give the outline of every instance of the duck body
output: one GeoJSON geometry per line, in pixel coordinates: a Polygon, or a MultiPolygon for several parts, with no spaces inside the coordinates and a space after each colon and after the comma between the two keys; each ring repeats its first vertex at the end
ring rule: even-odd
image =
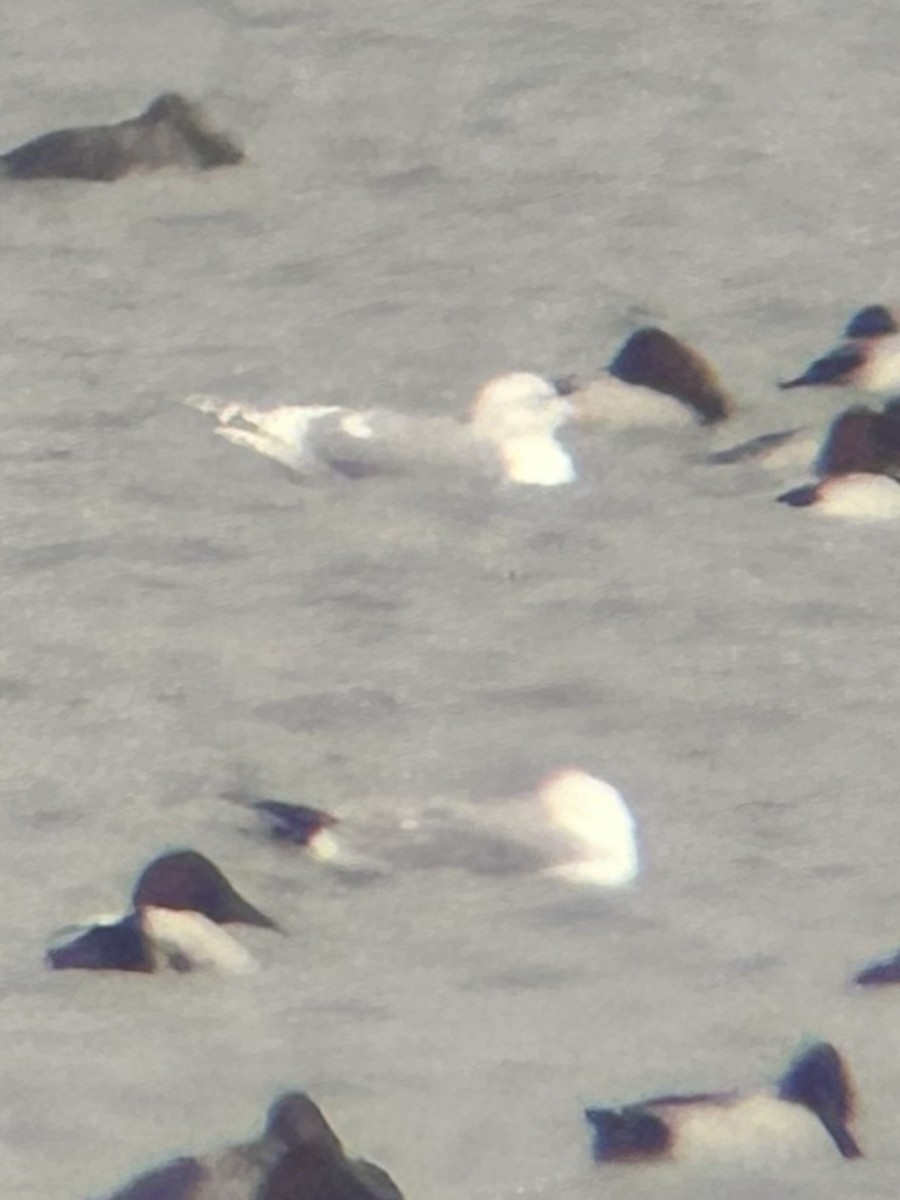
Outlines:
{"type": "Polygon", "coordinates": [[[185,972],[208,969],[227,974],[241,975],[253,973],[258,967],[255,958],[217,924],[199,913],[146,906],[121,918],[100,918],[96,922],[62,931],[59,942],[47,949],[47,963],[52,969],[109,970],[144,973],[168,971],[185,972]]]}
{"type": "Polygon", "coordinates": [[[210,968],[230,974],[246,974],[256,970],[256,960],[220,926],[239,922],[275,930],[275,923],[241,896],[212,861],[195,851],[186,850],[160,855],[144,868],[133,887],[130,911],[121,917],[106,917],[62,931],[46,953],[46,962],[51,969],[114,970],[147,974],[169,969],[182,971],[210,968]]]}
{"type": "Polygon", "coordinates": [[[900,404],[891,400],[881,412],[862,406],[852,407],[838,415],[831,424],[813,465],[818,481],[793,488],[778,497],[779,502],[798,508],[813,508],[819,515],[862,521],[882,521],[900,519],[900,404]]]}
{"type": "Polygon", "coordinates": [[[900,519],[900,482],[889,476],[851,473],[826,479],[821,482],[803,485],[780,494],[777,498],[779,502],[795,508],[810,508],[820,516],[867,522],[893,521],[900,519]]]}
{"type": "Polygon", "coordinates": [[[251,800],[251,806],[267,824],[270,836],[275,840],[309,848],[317,857],[329,856],[327,851],[323,851],[320,847],[329,837],[326,831],[339,823],[338,819],[330,814],[310,806],[271,799],[251,800]]]}
{"type": "Polygon", "coordinates": [[[151,171],[170,166],[204,169],[237,164],[243,160],[243,151],[230,137],[214,128],[200,108],[177,93],[166,93],[156,98],[140,116],[109,125],[67,128],[42,135],[0,156],[0,162],[7,177],[18,180],[62,178],[101,182],[111,182],[131,173],[151,171]]]}
{"type": "Polygon", "coordinates": [[[659,1096],[619,1108],[591,1108],[584,1113],[593,1131],[593,1157],[598,1162],[639,1162],[672,1159],[680,1161],[728,1160],[746,1161],[823,1155],[837,1150],[844,1158],[857,1158],[862,1154],[849,1126],[853,1116],[854,1102],[852,1083],[838,1052],[829,1043],[817,1043],[797,1056],[774,1089],[755,1093],[727,1092],[659,1096]]]}

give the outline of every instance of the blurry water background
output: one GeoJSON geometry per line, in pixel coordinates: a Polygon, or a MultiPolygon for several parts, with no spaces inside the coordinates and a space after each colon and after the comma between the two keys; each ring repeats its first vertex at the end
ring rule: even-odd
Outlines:
{"type": "Polygon", "coordinates": [[[900,993],[852,994],[851,969],[900,942],[896,783],[900,769],[896,528],[830,524],[772,502],[785,479],[704,464],[709,433],[571,434],[581,482],[561,491],[516,490],[434,469],[303,480],[218,438],[182,398],[204,390],[255,403],[360,403],[426,414],[461,413],[484,378],[510,368],[591,376],[637,322],[660,322],[706,351],[741,401],[743,428],[763,432],[826,414],[847,396],[779,395],[773,383],[828,347],[855,306],[898,297],[898,10],[891,0],[614,3],[512,0],[153,0],[31,0],[1,17],[0,140],[9,147],[48,129],[133,116],[161,90],[184,90],[245,140],[250,162],[235,171],[134,177],[112,186],[53,182],[3,187],[0,252],[3,393],[0,888],[0,1191],[7,1200],[74,1200],[102,1195],[151,1162],[249,1136],[278,1088],[308,1087],[350,1147],[386,1165],[412,1199],[895,1197],[900,1162],[900,993]],[[864,1161],[635,1170],[592,1166],[582,1105],[774,1078],[803,1036],[833,1038],[860,1082],[864,1161]],[[41,961],[50,931],[87,914],[121,908],[139,866],[163,847],[202,849],[289,934],[240,933],[263,963],[251,979],[50,974],[41,961]],[[409,822],[504,815],[504,801],[564,762],[598,773],[621,789],[641,823],[644,875],[628,892],[588,892],[465,854],[404,851],[409,822]],[[347,878],[262,840],[248,815],[218,794],[236,786],[329,808],[386,871],[347,878]]]}

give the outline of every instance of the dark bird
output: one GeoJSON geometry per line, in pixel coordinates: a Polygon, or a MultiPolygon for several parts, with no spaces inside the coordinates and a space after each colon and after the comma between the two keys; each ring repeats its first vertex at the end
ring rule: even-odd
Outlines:
{"type": "Polygon", "coordinates": [[[571,376],[560,381],[567,387],[575,410],[575,421],[582,424],[624,428],[635,427],[665,427],[698,423],[711,425],[723,421],[733,412],[734,402],[711,365],[700,353],[660,328],[644,327],[633,332],[622,345],[606,369],[582,387],[575,386],[571,376]]]}
{"type": "Polygon", "coordinates": [[[723,420],[731,413],[733,403],[714,370],[702,355],[662,329],[654,327],[645,327],[635,331],[625,342],[608,367],[609,374],[625,382],[649,388],[673,397],[686,406],[700,423],[711,424],[723,420]]]}
{"type": "Polygon", "coordinates": [[[313,849],[321,833],[339,823],[337,818],[323,811],[309,806],[272,799],[252,800],[252,807],[265,822],[273,839],[313,849]]]}
{"type": "Polygon", "coordinates": [[[403,1200],[402,1193],[387,1173],[375,1164],[347,1157],[340,1142],[318,1107],[304,1093],[290,1093],[279,1100],[270,1115],[269,1128],[276,1127],[288,1149],[271,1171],[259,1193],[258,1200],[403,1200]]]}
{"type": "Polygon", "coordinates": [[[244,152],[231,137],[215,128],[199,106],[177,93],[165,93],[156,98],[139,116],[108,125],[67,128],[42,135],[0,155],[6,177],[17,180],[62,178],[111,182],[131,173],[151,171],[172,166],[203,170],[241,163],[244,152]]]}
{"type": "Polygon", "coordinates": [[[876,961],[861,969],[853,978],[853,982],[861,986],[880,986],[900,983],[900,950],[890,957],[876,961]]]}
{"type": "Polygon", "coordinates": [[[403,1200],[402,1194],[387,1174],[372,1163],[346,1158],[340,1142],[318,1107],[304,1092],[289,1092],[278,1097],[269,1108],[264,1131],[260,1137],[199,1158],[182,1158],[143,1174],[112,1195],[108,1200],[295,1200],[403,1200]]]}
{"type": "Polygon", "coordinates": [[[151,862],[141,873],[132,892],[133,907],[151,906],[176,910],[188,910],[200,913],[217,924],[242,923],[269,928],[277,928],[275,922],[241,896],[218,867],[202,854],[191,849],[164,854],[151,862]]]}

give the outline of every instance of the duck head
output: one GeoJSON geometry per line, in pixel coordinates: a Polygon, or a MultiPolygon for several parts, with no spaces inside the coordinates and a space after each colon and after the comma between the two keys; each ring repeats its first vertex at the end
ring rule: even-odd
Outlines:
{"type": "Polygon", "coordinates": [[[696,351],[662,329],[655,327],[644,327],[631,334],[608,366],[608,373],[624,382],[648,388],[674,398],[691,410],[696,420],[704,424],[712,424],[727,419],[735,406],[711,365],[696,351]]]}
{"type": "Polygon", "coordinates": [[[135,909],[150,906],[163,909],[195,911],[217,924],[240,923],[275,929],[276,923],[240,895],[217,866],[202,854],[192,850],[183,850],[162,855],[150,863],[142,872],[133,889],[132,902],[135,909]]]}

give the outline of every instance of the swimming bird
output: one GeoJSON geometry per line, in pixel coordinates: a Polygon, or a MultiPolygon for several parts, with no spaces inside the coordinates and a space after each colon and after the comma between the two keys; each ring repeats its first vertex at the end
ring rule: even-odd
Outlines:
{"type": "Polygon", "coordinates": [[[132,905],[137,908],[149,905],[172,910],[188,910],[200,913],[217,924],[242,923],[272,929],[277,928],[275,922],[241,896],[218,867],[204,855],[191,849],[166,853],[153,860],[141,873],[132,891],[132,905]]]}
{"type": "Polygon", "coordinates": [[[854,1090],[850,1075],[837,1049],[822,1041],[798,1053],[774,1089],[754,1093],[730,1092],[658,1096],[619,1108],[589,1108],[584,1113],[593,1130],[593,1156],[596,1162],[636,1162],[669,1159],[681,1161],[761,1158],[765,1161],[796,1155],[819,1155],[833,1145],[845,1159],[859,1158],[862,1152],[849,1127],[854,1117],[854,1090]]]}
{"type": "Polygon", "coordinates": [[[900,950],[890,957],[879,960],[864,967],[854,975],[853,982],[861,986],[879,986],[900,983],[900,950]]]}
{"type": "Polygon", "coordinates": [[[139,116],[110,125],[67,128],[40,136],[1,155],[2,172],[9,178],[17,180],[43,179],[52,177],[110,182],[129,174],[176,166],[203,170],[240,163],[245,154],[232,138],[214,127],[200,107],[177,93],[166,93],[157,97],[139,116]]]}
{"type": "Polygon", "coordinates": [[[196,851],[181,851],[159,856],[142,871],[133,889],[131,910],[121,917],[100,917],[88,924],[62,930],[46,953],[47,964],[54,969],[116,970],[149,973],[166,969],[185,971],[208,967],[238,975],[256,970],[256,959],[219,926],[231,923],[243,923],[274,929],[276,923],[240,896],[217,866],[196,851]]]}
{"type": "Polygon", "coordinates": [[[572,881],[615,888],[633,882],[640,868],[635,820],[621,794],[609,784],[577,768],[568,767],[552,772],[541,781],[536,794],[550,819],[547,841],[548,853],[556,860],[546,869],[549,874],[572,881]]]}
{"type": "Polygon", "coordinates": [[[900,474],[900,399],[896,398],[887,402],[880,411],[860,405],[847,409],[837,415],[829,427],[815,463],[816,474],[824,478],[831,476],[860,472],[895,475],[900,474]]]}
{"type": "Polygon", "coordinates": [[[572,398],[578,423],[617,427],[663,426],[719,423],[733,413],[734,401],[721,382],[715,370],[701,354],[662,329],[655,327],[643,327],[631,334],[606,369],[597,379],[574,391],[572,398]]]}
{"type": "Polygon", "coordinates": [[[462,469],[484,470],[511,483],[549,487],[572,483],[577,475],[570,456],[556,438],[557,430],[574,416],[573,402],[542,376],[514,371],[488,381],[478,392],[465,423],[438,417],[411,416],[383,409],[350,409],[335,405],[286,406],[263,410],[205,395],[189,396],[184,403],[217,419],[216,433],[233,443],[251,448],[301,473],[330,470],[352,476],[378,472],[379,456],[398,457],[409,466],[436,464],[462,469]]]}
{"type": "Polygon", "coordinates": [[[851,386],[863,391],[885,393],[900,390],[900,334],[893,312],[884,305],[874,304],[865,307],[851,316],[844,330],[843,340],[823,356],[812,361],[799,376],[778,383],[782,390],[804,387],[829,386],[851,386]]]}
{"type": "Polygon", "coordinates": [[[834,476],[815,483],[794,488],[777,496],[778,502],[797,508],[812,508],[818,515],[862,521],[896,520],[900,517],[900,482],[890,476],[860,473],[834,476]]]}
{"type": "Polygon", "coordinates": [[[250,800],[251,806],[265,822],[272,839],[307,848],[315,858],[326,859],[333,857],[337,852],[337,846],[333,837],[327,831],[339,823],[337,818],[326,812],[309,806],[272,799],[250,800]]]}
{"type": "Polygon", "coordinates": [[[209,1155],[179,1159],[141,1175],[110,1196],[108,1200],[402,1200],[402,1194],[385,1171],[368,1161],[347,1159],[340,1142],[317,1105],[303,1092],[289,1092],[278,1097],[270,1106],[262,1136],[209,1155]]]}
{"type": "Polygon", "coordinates": [[[348,1158],[341,1144],[318,1107],[302,1092],[282,1097],[276,1125],[288,1150],[273,1167],[258,1194],[258,1200],[403,1200],[402,1192],[383,1168],[365,1160],[348,1158]]]}
{"type": "Polygon", "coordinates": [[[900,513],[900,402],[892,399],[880,412],[864,406],[855,406],[839,414],[831,424],[813,466],[820,481],[791,489],[778,497],[779,501],[793,507],[814,507],[823,515],[865,520],[896,519],[900,513]]]}
{"type": "Polygon", "coordinates": [[[604,887],[624,887],[636,878],[640,865],[635,821],[620,793],[613,786],[575,767],[563,767],[544,776],[533,790],[492,803],[481,799],[468,806],[456,800],[450,809],[434,811],[420,805],[415,816],[402,821],[403,837],[384,847],[383,855],[399,868],[453,868],[480,875],[542,874],[571,883],[604,887]]]}
{"type": "Polygon", "coordinates": [[[184,972],[208,968],[231,974],[250,974],[258,968],[255,958],[217,924],[199,913],[146,906],[119,919],[102,917],[89,924],[61,930],[57,940],[47,951],[47,963],[52,969],[111,970],[146,973],[168,970],[184,972]]]}
{"type": "Polygon", "coordinates": [[[887,400],[881,411],[862,405],[855,405],[836,414],[828,426],[804,427],[760,435],[747,441],[708,455],[706,461],[714,465],[749,462],[773,471],[808,468],[821,478],[854,472],[880,474],[900,474],[900,398],[887,400]]]}

